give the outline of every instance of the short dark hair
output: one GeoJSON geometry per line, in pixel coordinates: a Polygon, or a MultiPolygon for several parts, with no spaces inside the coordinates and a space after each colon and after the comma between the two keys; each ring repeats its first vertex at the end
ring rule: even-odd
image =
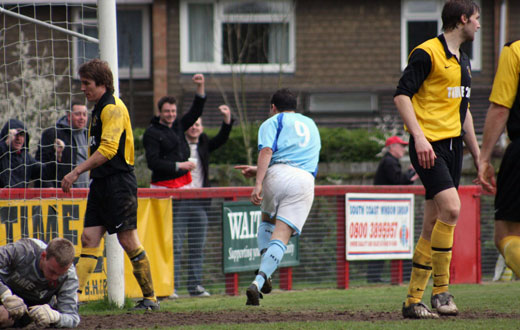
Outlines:
{"type": "Polygon", "coordinates": [[[85,103],[77,101],[73,101],[71,104],[70,108],[70,112],[74,111],[73,110],[74,106],[86,106],[85,103]]]}
{"type": "Polygon", "coordinates": [[[289,89],[285,88],[284,89],[280,89],[276,91],[273,95],[271,99],[271,104],[275,105],[278,110],[281,111],[292,110],[296,110],[297,106],[297,98],[289,89]]]}
{"type": "Polygon", "coordinates": [[[47,261],[52,257],[54,257],[56,261],[61,267],[65,267],[70,265],[74,260],[75,256],[75,252],[73,244],[69,240],[62,238],[54,238],[48,243],[46,250],[47,255],[46,256],[47,261]]]}
{"type": "Polygon", "coordinates": [[[461,16],[464,15],[469,19],[474,13],[480,13],[480,8],[474,1],[470,0],[448,0],[444,5],[442,12],[442,18],[443,24],[442,29],[445,31],[450,31],[456,28],[457,24],[461,23],[461,16]]]}
{"type": "Polygon", "coordinates": [[[99,59],[93,59],[81,65],[78,71],[80,78],[84,78],[93,80],[97,86],[105,86],[108,92],[114,93],[114,89],[113,76],[112,72],[107,62],[99,59]]]}
{"type": "Polygon", "coordinates": [[[165,103],[176,104],[176,100],[175,97],[171,96],[163,96],[158,102],[158,108],[159,112],[161,112],[162,107],[165,103]]]}

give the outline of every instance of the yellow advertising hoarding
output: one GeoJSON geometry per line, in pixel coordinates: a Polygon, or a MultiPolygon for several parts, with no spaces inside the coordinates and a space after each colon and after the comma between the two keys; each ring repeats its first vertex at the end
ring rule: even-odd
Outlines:
{"type": "MultiPolygon", "coordinates": [[[[77,258],[81,252],[81,246],[80,239],[83,228],[83,219],[86,207],[86,199],[36,199],[34,200],[0,200],[0,245],[4,245],[26,237],[37,238],[47,242],[56,237],[62,237],[68,239],[74,244],[77,258]]],[[[155,292],[157,296],[169,296],[173,291],[173,244],[172,211],[171,199],[139,198],[138,211],[138,234],[150,260],[155,292]]],[[[106,293],[106,276],[105,253],[103,253],[103,258],[99,258],[98,264],[79,300],[94,300],[101,299],[106,293]]],[[[125,256],[125,294],[129,297],[141,297],[142,293],[132,273],[132,268],[129,259],[125,256]]],[[[104,245],[104,240],[100,243],[104,245]]]]}

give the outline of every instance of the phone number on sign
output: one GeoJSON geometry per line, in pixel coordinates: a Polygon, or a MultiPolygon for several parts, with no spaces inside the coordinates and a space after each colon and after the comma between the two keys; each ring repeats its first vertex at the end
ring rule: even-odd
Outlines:
{"type": "Polygon", "coordinates": [[[384,222],[368,223],[352,222],[349,227],[349,239],[364,239],[368,238],[372,239],[389,238],[396,238],[397,234],[398,222],[384,222]]]}

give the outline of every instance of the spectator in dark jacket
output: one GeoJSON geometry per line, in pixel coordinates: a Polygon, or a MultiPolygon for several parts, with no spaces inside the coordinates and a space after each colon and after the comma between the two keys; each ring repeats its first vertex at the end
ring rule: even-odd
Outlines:
{"type": "MultiPolygon", "coordinates": [[[[412,166],[405,172],[402,171],[399,159],[405,155],[406,150],[405,146],[409,143],[396,136],[392,136],[386,140],[385,147],[387,151],[380,162],[377,169],[374,180],[374,185],[407,185],[412,184],[418,177],[412,166]]],[[[374,260],[368,262],[367,282],[372,283],[378,283],[382,281],[380,276],[384,265],[385,260],[374,260]]],[[[411,269],[409,263],[405,263],[405,267],[411,269]]],[[[408,275],[408,271],[403,272],[408,275]]]]}
{"type": "MultiPolygon", "coordinates": [[[[178,289],[180,285],[181,264],[183,244],[187,234],[188,246],[188,279],[187,288],[191,296],[204,297],[210,295],[202,285],[202,270],[205,244],[208,221],[207,210],[210,201],[206,199],[177,200],[174,205],[174,238],[175,288],[178,289]]],[[[223,116],[223,122],[219,132],[214,138],[209,138],[203,131],[203,127],[201,117],[184,134],[189,145],[190,153],[189,161],[196,164],[195,168],[191,170],[191,182],[180,188],[196,188],[209,187],[209,154],[227,142],[233,123],[229,107],[225,105],[220,105],[219,110],[223,116]]],[[[171,298],[178,298],[175,291],[171,298]]]]}
{"type": "MultiPolygon", "coordinates": [[[[87,108],[84,104],[73,103],[71,107],[71,111],[57,121],[55,127],[51,127],[43,131],[38,149],[35,158],[42,163],[56,162],[58,167],[57,173],[55,172],[43,177],[41,187],[61,187],[61,181],[65,175],[72,171],[76,166],[85,161],[88,157],[87,132],[86,126],[88,117],[87,108]],[[57,158],[54,146],[57,143],[63,150],[59,159],[57,158]]],[[[89,173],[84,171],[73,185],[76,188],[87,188],[89,181],[89,173]]]]}
{"type": "Polygon", "coordinates": [[[177,117],[177,109],[175,97],[165,96],[158,101],[159,116],[153,118],[150,125],[145,132],[143,136],[143,144],[145,149],[147,164],[152,173],[151,184],[157,186],[171,188],[176,188],[191,182],[189,171],[195,167],[194,163],[188,161],[190,151],[187,143],[184,137],[184,132],[195,123],[202,114],[205,101],[204,75],[200,74],[195,74],[192,78],[197,87],[195,98],[190,110],[178,120],[177,117]]]}
{"type": "Polygon", "coordinates": [[[405,146],[409,144],[397,136],[392,136],[386,140],[385,147],[387,151],[378,166],[374,180],[374,185],[405,185],[412,184],[418,177],[412,167],[403,173],[399,159],[403,157],[406,151],[405,146]]]}
{"type": "MultiPolygon", "coordinates": [[[[43,166],[32,157],[29,153],[29,140],[30,138],[24,123],[16,119],[10,119],[3,127],[0,132],[0,188],[27,188],[31,180],[35,180],[40,179],[40,175],[55,171],[55,164],[47,164],[43,166]]],[[[61,150],[54,150],[59,154],[61,150]]]]}

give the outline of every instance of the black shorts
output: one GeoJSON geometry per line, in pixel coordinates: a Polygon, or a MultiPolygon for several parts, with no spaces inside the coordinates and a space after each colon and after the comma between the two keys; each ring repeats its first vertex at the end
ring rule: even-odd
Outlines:
{"type": "Polygon", "coordinates": [[[122,172],[102,178],[94,178],[90,186],[84,223],[84,227],[88,227],[101,226],[105,227],[109,234],[120,232],[137,228],[137,184],[134,172],[122,172]]]}
{"type": "Polygon", "coordinates": [[[453,187],[457,189],[459,185],[461,175],[463,155],[463,141],[462,137],[453,138],[432,142],[431,144],[437,157],[432,168],[426,169],[420,166],[418,160],[413,137],[410,137],[409,148],[409,154],[411,162],[413,166],[420,178],[425,188],[425,198],[428,200],[432,199],[438,193],[442,191],[453,187]]]}
{"type": "Polygon", "coordinates": [[[497,178],[497,189],[494,206],[495,206],[495,220],[502,220],[514,222],[520,222],[520,172],[518,166],[520,159],[520,141],[517,140],[510,143],[505,152],[499,171],[497,178]]]}

